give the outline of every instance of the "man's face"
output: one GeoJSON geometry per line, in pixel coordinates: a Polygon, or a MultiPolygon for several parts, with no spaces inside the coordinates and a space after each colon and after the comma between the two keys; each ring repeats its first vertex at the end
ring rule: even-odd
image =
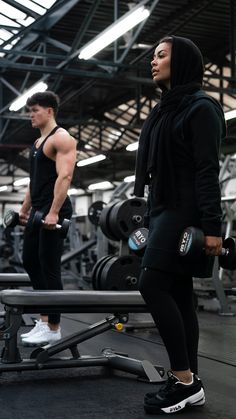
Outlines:
{"type": "Polygon", "coordinates": [[[41,128],[45,126],[51,117],[52,115],[52,108],[47,107],[43,107],[37,104],[36,105],[30,106],[29,109],[30,116],[31,122],[33,128],[41,128]]]}

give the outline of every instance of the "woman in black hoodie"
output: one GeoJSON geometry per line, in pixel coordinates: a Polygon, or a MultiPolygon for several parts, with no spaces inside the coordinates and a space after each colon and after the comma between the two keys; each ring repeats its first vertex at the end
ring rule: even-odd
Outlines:
{"type": "Polygon", "coordinates": [[[186,404],[197,405],[204,405],[205,401],[204,389],[198,375],[197,355],[199,334],[198,323],[193,301],[193,277],[211,277],[215,256],[220,254],[222,246],[221,229],[221,198],[218,178],[219,172],[219,154],[220,144],[225,135],[225,124],[223,111],[218,102],[204,93],[202,87],[204,68],[201,52],[193,42],[186,38],[172,36],[162,39],[156,49],[151,63],[153,79],[162,90],[160,102],[154,107],[144,124],[140,137],[136,165],[136,175],[134,191],[135,196],[143,196],[145,185],[149,185],[148,205],[149,209],[149,234],[148,243],[142,263],[142,271],[139,283],[140,291],[147,304],[168,352],[171,370],[166,384],[156,393],[149,393],[145,396],[144,405],[146,413],[172,413],[183,409],[186,404]],[[178,254],[178,245],[182,231],[189,226],[194,226],[203,230],[205,238],[205,252],[193,259],[183,258],[178,254]]]}

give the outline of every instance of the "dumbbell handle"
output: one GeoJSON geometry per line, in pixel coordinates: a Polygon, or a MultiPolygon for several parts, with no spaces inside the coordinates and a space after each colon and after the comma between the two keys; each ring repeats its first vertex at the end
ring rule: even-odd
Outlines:
{"type": "MultiPolygon", "coordinates": [[[[230,250],[227,248],[222,248],[221,251],[220,256],[227,256],[229,254],[230,250]]],[[[202,248],[204,252],[205,249],[206,248],[202,248]]]]}
{"type": "MultiPolygon", "coordinates": [[[[53,229],[61,229],[62,227],[63,226],[59,224],[55,224],[53,229]]],[[[45,221],[43,220],[40,221],[42,222],[40,223],[45,224],[45,221]]]]}

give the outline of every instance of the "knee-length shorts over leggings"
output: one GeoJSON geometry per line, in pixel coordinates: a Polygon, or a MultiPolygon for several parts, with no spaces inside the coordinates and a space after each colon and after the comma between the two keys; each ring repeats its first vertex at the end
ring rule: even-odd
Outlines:
{"type": "Polygon", "coordinates": [[[200,256],[186,257],[180,256],[178,252],[178,248],[181,235],[185,228],[191,226],[201,228],[198,211],[191,206],[185,205],[175,209],[165,209],[155,216],[150,216],[149,233],[147,247],[142,262],[142,267],[148,267],[178,274],[189,275],[196,277],[211,277],[214,259],[214,257],[206,256],[203,252],[200,256]]]}
{"type": "Polygon", "coordinates": [[[150,217],[149,235],[147,247],[142,262],[142,271],[139,282],[139,288],[142,295],[147,304],[168,352],[171,367],[174,371],[191,369],[192,372],[197,373],[198,369],[197,354],[199,335],[198,323],[193,296],[193,276],[200,277],[204,277],[211,276],[214,258],[203,255],[197,258],[188,259],[178,255],[178,246],[181,234],[186,227],[191,226],[200,227],[199,216],[197,212],[192,208],[185,207],[177,209],[168,209],[161,212],[158,215],[150,217]]]}

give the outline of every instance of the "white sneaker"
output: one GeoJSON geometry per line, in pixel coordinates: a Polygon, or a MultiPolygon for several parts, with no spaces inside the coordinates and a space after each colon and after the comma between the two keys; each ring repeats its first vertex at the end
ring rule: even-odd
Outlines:
{"type": "Polygon", "coordinates": [[[22,343],[26,346],[43,346],[49,343],[52,343],[61,339],[61,331],[60,327],[57,331],[52,331],[46,323],[46,326],[42,329],[27,338],[22,338],[22,343]]]}
{"type": "Polygon", "coordinates": [[[27,338],[31,336],[36,333],[45,328],[46,325],[47,327],[47,322],[43,322],[40,318],[39,322],[38,320],[36,320],[35,325],[29,332],[21,334],[21,338],[24,339],[22,338],[27,338]]]}

